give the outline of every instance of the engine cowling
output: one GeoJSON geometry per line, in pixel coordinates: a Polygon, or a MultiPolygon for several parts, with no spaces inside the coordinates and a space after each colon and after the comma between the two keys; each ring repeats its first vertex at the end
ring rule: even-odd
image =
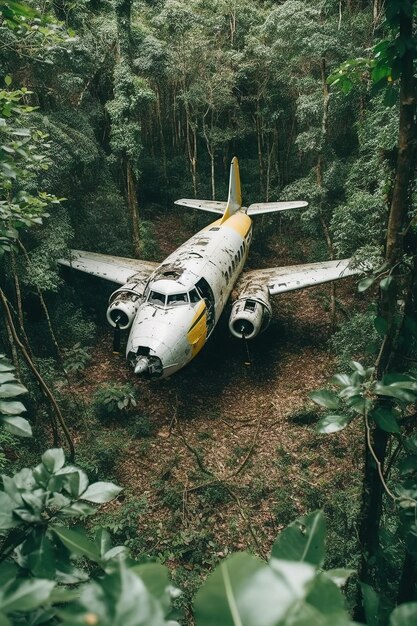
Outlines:
{"type": "Polygon", "coordinates": [[[128,329],[131,325],[135,317],[139,307],[143,300],[143,295],[146,284],[146,281],[137,281],[128,283],[112,293],[109,299],[109,305],[107,311],[107,319],[110,325],[114,328],[118,327],[122,330],[128,329]]]}
{"type": "Polygon", "coordinates": [[[229,328],[233,336],[242,339],[252,339],[268,327],[271,317],[272,311],[269,299],[269,293],[267,287],[250,285],[233,304],[229,320],[229,328]]]}

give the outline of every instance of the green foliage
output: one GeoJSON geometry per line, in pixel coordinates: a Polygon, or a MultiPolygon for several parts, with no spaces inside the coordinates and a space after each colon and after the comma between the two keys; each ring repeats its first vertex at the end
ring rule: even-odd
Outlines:
{"type": "Polygon", "coordinates": [[[19,446],[19,438],[2,428],[0,431],[0,471],[4,472],[8,468],[12,461],[15,457],[19,446]]]}
{"type": "Polygon", "coordinates": [[[2,140],[0,151],[0,255],[12,250],[22,228],[42,223],[42,218],[48,215],[46,211],[48,206],[59,202],[56,197],[41,191],[35,194],[29,192],[28,187],[39,169],[47,166],[43,152],[48,148],[47,137],[44,133],[36,132],[24,126],[34,108],[23,103],[29,93],[27,89],[23,88],[19,90],[0,90],[0,129],[2,140]]]}
{"type": "Polygon", "coordinates": [[[155,228],[152,222],[147,220],[142,220],[140,223],[140,254],[142,259],[149,260],[157,260],[160,258],[160,254],[159,245],[156,237],[155,228]]]}
{"type": "Polygon", "coordinates": [[[23,394],[27,393],[27,389],[16,379],[14,372],[15,368],[10,363],[4,354],[0,354],[0,425],[12,434],[22,437],[29,437],[33,434],[29,423],[21,414],[26,412],[26,408],[17,398],[23,394]]]}
{"type": "MultiPolygon", "coordinates": [[[[323,519],[319,513],[313,513],[293,524],[281,534],[273,549],[272,555],[268,563],[246,553],[238,553],[223,561],[209,578],[204,586],[197,594],[195,604],[196,620],[197,626],[240,624],[250,626],[260,624],[273,626],[278,623],[283,625],[320,622],[330,618],[334,622],[348,625],[350,620],[344,608],[343,597],[332,577],[332,572],[324,573],[319,568],[324,556],[324,532],[323,519]],[[247,601],[249,588],[251,601],[247,601]]],[[[338,579],[339,585],[343,583],[352,572],[346,570],[338,579]]]]}
{"type": "Polygon", "coordinates": [[[128,426],[128,431],[131,436],[135,438],[150,437],[154,434],[154,426],[152,422],[152,418],[145,414],[134,414],[130,419],[128,426]]]}
{"type": "Polygon", "coordinates": [[[218,482],[220,483],[212,485],[205,487],[202,491],[202,495],[205,501],[211,506],[215,506],[226,503],[230,500],[230,493],[226,487],[222,483],[218,482]]]}
{"type": "Polygon", "coordinates": [[[95,337],[96,329],[95,323],[86,314],[80,307],[78,303],[72,302],[69,296],[63,299],[63,296],[69,293],[65,290],[56,297],[60,306],[51,307],[51,314],[59,341],[65,346],[70,346],[79,343],[82,345],[91,345],[95,337]]]}
{"type": "Polygon", "coordinates": [[[134,388],[131,384],[108,384],[104,385],[94,393],[93,403],[96,415],[101,420],[106,421],[113,418],[119,418],[126,417],[126,415],[132,408],[136,407],[136,393],[134,388]]]}
{"type": "Polygon", "coordinates": [[[352,358],[363,360],[365,354],[373,354],[377,348],[377,344],[378,334],[374,325],[374,315],[371,311],[355,313],[342,324],[338,330],[334,333],[329,342],[331,350],[337,355],[338,365],[343,370],[347,369],[352,358]]]}
{"type": "Polygon", "coordinates": [[[70,374],[80,374],[87,366],[91,359],[90,350],[91,349],[82,347],[80,343],[76,343],[72,348],[66,350],[64,356],[65,358],[64,363],[65,371],[70,374]]]}
{"type": "Polygon", "coordinates": [[[145,496],[139,497],[128,494],[118,507],[111,511],[107,511],[99,516],[97,521],[100,527],[104,528],[111,532],[117,542],[121,542],[128,547],[131,553],[136,557],[140,557],[145,550],[145,540],[138,532],[138,528],[141,518],[146,518],[148,510],[148,503],[145,496]]]}
{"type": "MultiPolygon", "coordinates": [[[[116,465],[124,456],[128,442],[125,435],[125,431],[120,429],[102,429],[100,430],[91,432],[91,438],[88,438],[79,445],[79,464],[90,474],[97,478],[100,476],[110,477],[114,476],[116,465]]],[[[91,430],[91,417],[88,424],[91,430]]]]}

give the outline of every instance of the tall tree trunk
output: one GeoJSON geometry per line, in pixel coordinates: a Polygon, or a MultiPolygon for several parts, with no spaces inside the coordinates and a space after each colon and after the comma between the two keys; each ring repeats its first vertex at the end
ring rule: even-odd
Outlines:
{"type": "Polygon", "coordinates": [[[137,190],[136,178],[129,158],[126,159],[126,177],[127,199],[129,209],[131,218],[133,247],[135,256],[140,257],[140,223],[138,202],[136,188],[137,190]]]}
{"type": "MultiPolygon", "coordinates": [[[[400,112],[398,142],[398,151],[393,190],[387,226],[385,257],[390,273],[395,279],[395,292],[381,291],[379,313],[387,322],[387,329],[376,364],[376,376],[380,380],[389,369],[392,364],[400,361],[396,340],[398,336],[398,322],[395,321],[398,313],[398,299],[404,297],[410,299],[412,291],[411,286],[412,276],[400,276],[404,273],[399,266],[404,254],[404,236],[409,204],[408,200],[411,186],[414,160],[414,134],[416,110],[413,59],[413,50],[409,49],[403,57],[400,90],[400,112]]],[[[372,568],[369,564],[369,560],[373,561],[379,548],[379,530],[383,499],[383,490],[376,466],[366,446],[365,477],[361,514],[360,541],[363,554],[360,575],[362,581],[373,584],[374,580],[372,568]]],[[[372,445],[381,464],[384,464],[389,435],[377,427],[373,429],[372,445]]],[[[400,13],[400,38],[412,38],[413,26],[412,10],[408,14],[405,7],[400,13]]],[[[411,571],[410,554],[404,563],[403,578],[405,572],[411,571]]],[[[409,9],[413,8],[411,0],[405,0],[409,9]]],[[[408,593],[400,588],[399,595],[408,593]]],[[[406,309],[410,304],[406,302],[406,309]]]]}
{"type": "MultiPolygon", "coordinates": [[[[328,133],[329,107],[330,99],[330,94],[329,87],[327,83],[326,68],[326,60],[322,57],[321,64],[321,73],[323,97],[322,132],[322,146],[317,160],[316,171],[316,178],[318,187],[323,190],[323,179],[324,149],[326,144],[328,133]]],[[[330,259],[335,259],[334,248],[329,227],[324,217],[322,209],[322,202],[320,202],[319,213],[319,218],[325,239],[330,259]]],[[[332,328],[335,328],[336,318],[336,287],[334,282],[331,282],[329,287],[330,291],[330,315],[332,328]]]]}
{"type": "MultiPolygon", "coordinates": [[[[131,220],[133,249],[136,256],[140,256],[140,231],[139,227],[140,221],[138,200],[137,197],[137,177],[135,171],[135,163],[132,163],[132,159],[124,147],[122,155],[122,159],[123,175],[125,179],[126,198],[131,220]]],[[[118,42],[117,51],[117,62],[126,64],[132,73],[131,19],[131,13],[133,0],[115,0],[115,8],[117,23],[118,42]]],[[[124,115],[129,119],[134,114],[127,108],[124,115]]]]}

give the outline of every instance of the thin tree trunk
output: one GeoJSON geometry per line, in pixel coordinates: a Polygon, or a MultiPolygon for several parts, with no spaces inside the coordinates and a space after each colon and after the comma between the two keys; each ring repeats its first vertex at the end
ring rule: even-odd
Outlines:
{"type": "Polygon", "coordinates": [[[134,174],[130,159],[128,158],[126,162],[126,176],[127,198],[131,218],[132,230],[132,234],[134,253],[136,257],[140,257],[140,225],[139,210],[136,191],[137,187],[135,174],[134,174]]]}
{"type": "MultiPolygon", "coordinates": [[[[14,324],[7,299],[2,289],[0,289],[0,298],[15,345],[19,348],[26,363],[40,385],[43,391],[50,401],[57,419],[63,431],[69,447],[70,453],[69,460],[73,461],[75,457],[75,449],[72,439],[61,412],[51,391],[36,367],[25,347],[18,337],[14,324]]],[[[52,423],[53,430],[57,427],[52,423]]]]}
{"type": "MultiPolygon", "coordinates": [[[[36,287],[36,291],[43,310],[52,342],[54,346],[59,363],[63,372],[68,380],[67,375],[65,371],[64,362],[61,350],[58,343],[52,324],[47,306],[45,300],[41,291],[37,285],[36,287]]],[[[18,245],[24,256],[27,266],[30,272],[31,263],[30,258],[25,247],[22,242],[18,239],[18,245]]]]}
{"type": "Polygon", "coordinates": [[[33,359],[33,354],[31,348],[24,324],[24,320],[20,284],[16,269],[16,262],[14,253],[12,250],[11,257],[12,271],[15,289],[16,300],[18,317],[20,329],[29,354],[33,359]]]}

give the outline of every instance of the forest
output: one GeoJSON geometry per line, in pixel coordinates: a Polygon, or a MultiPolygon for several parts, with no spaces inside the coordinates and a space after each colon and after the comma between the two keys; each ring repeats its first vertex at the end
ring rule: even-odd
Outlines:
{"type": "Polygon", "coordinates": [[[417,280],[416,129],[417,0],[0,0],[0,622],[0,626],[163,626],[416,626],[417,620],[417,280]],[[121,354],[113,354],[113,333],[106,320],[107,301],[115,285],[59,266],[73,249],[160,262],[214,218],[173,204],[179,197],[226,201],[230,162],[238,156],[244,203],[305,200],[308,207],[254,218],[254,236],[247,266],[248,270],[350,258],[356,276],[273,297],[270,328],[250,342],[232,338],[228,328],[229,303],[211,338],[196,359],[175,375],[160,381],[138,379],[121,354]]]}

